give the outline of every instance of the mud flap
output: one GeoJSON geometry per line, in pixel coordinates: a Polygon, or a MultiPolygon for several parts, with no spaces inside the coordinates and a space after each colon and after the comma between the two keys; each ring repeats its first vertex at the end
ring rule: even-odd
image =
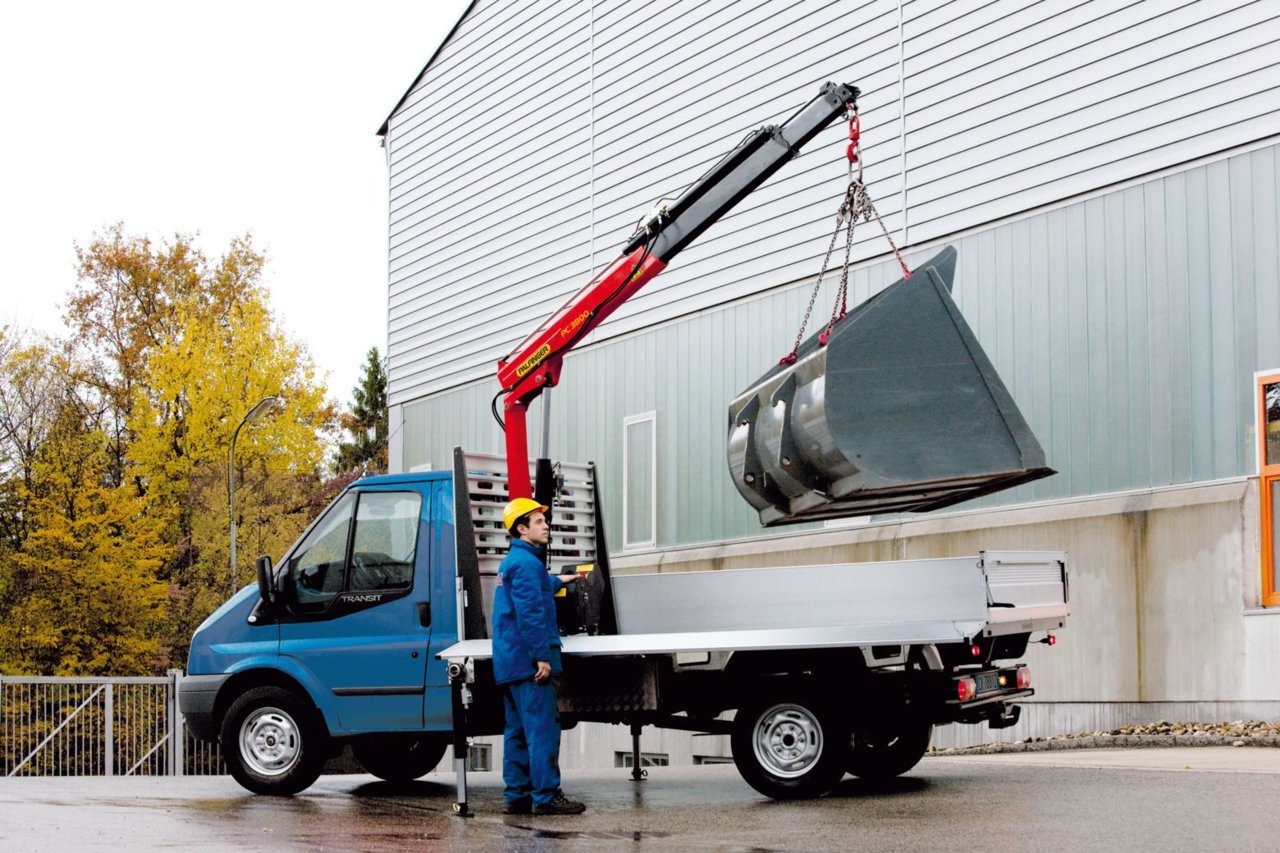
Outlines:
{"type": "Polygon", "coordinates": [[[800,345],[795,363],[770,370],[729,405],[728,461],[734,484],[767,526],[869,514],[929,510],[951,505],[1050,475],[1043,450],[950,296],[956,261],[956,249],[948,247],[913,273],[860,304],[833,328],[825,347],[816,333],[800,345]]]}

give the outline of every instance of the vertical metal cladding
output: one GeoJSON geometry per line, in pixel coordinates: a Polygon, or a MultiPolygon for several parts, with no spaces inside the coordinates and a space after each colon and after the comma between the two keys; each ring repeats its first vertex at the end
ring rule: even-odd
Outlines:
{"type": "Polygon", "coordinates": [[[729,405],[728,460],[733,483],[768,526],[826,518],[939,508],[1053,474],[1040,445],[950,296],[957,252],[949,246],[905,280],[901,280],[863,302],[835,325],[824,347],[816,333],[800,346],[795,364],[775,366],[729,405]]]}

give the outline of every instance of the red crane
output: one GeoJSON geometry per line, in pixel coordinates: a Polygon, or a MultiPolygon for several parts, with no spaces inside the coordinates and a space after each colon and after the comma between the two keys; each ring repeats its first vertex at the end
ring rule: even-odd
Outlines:
{"type": "Polygon", "coordinates": [[[859,91],[856,87],[827,82],[813,99],[782,124],[755,130],[673,202],[657,210],[632,236],[619,257],[602,273],[585,286],[498,364],[497,376],[502,390],[510,498],[534,496],[530,478],[526,414],[529,405],[545,390],[558,384],[564,356],[581,340],[666,267],[676,255],[793,157],[816,135],[855,107],[859,91]]]}

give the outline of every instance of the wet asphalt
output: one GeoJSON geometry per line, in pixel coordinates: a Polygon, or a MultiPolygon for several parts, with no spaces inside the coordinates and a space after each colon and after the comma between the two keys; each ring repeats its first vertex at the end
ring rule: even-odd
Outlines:
{"type": "Polygon", "coordinates": [[[226,850],[377,851],[400,850],[537,851],[816,851],[820,850],[1045,851],[1245,851],[1280,850],[1280,749],[1227,749],[1079,750],[1065,753],[927,758],[904,778],[874,785],[847,777],[831,795],[815,801],[786,803],[767,800],[743,783],[732,766],[653,768],[647,780],[635,784],[624,769],[568,774],[565,790],[589,803],[588,814],[577,817],[507,817],[500,814],[501,782],[497,773],[470,774],[472,818],[455,817],[453,775],[440,773],[406,785],[392,785],[367,776],[326,776],[304,794],[290,798],[264,798],[244,792],[229,778],[19,778],[0,781],[0,850],[226,850]]]}

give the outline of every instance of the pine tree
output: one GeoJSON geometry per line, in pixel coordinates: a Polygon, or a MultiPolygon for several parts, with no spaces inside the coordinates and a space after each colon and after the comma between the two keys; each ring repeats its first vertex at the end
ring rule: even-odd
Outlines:
{"type": "Polygon", "coordinates": [[[367,352],[363,379],[353,390],[354,404],[350,412],[342,415],[342,427],[351,434],[353,441],[339,444],[335,469],[340,473],[361,470],[387,471],[388,424],[387,413],[387,376],[378,349],[373,347],[367,352]]]}

